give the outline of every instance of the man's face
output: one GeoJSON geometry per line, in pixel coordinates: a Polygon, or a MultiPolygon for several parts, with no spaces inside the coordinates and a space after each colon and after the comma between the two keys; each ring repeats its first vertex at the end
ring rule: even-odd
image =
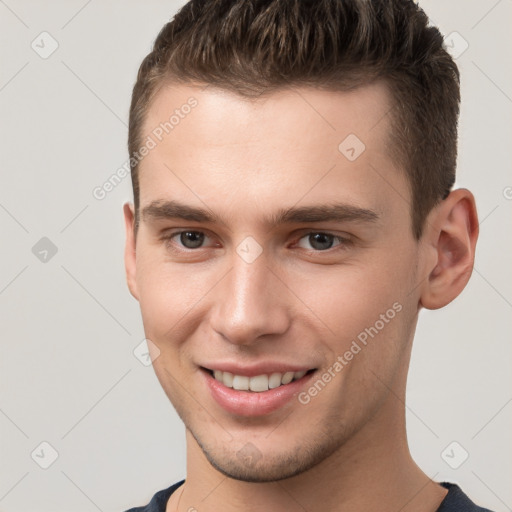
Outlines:
{"type": "Polygon", "coordinates": [[[252,481],[268,481],[291,476],[311,468],[334,453],[391,434],[403,412],[401,400],[417,313],[421,246],[411,236],[410,193],[406,179],[390,159],[388,141],[390,100],[384,85],[376,84],[347,93],[329,92],[307,88],[278,92],[251,102],[228,92],[182,85],[162,89],[151,106],[144,128],[143,141],[149,136],[157,143],[140,164],[140,219],[134,256],[130,212],[126,210],[128,233],[127,268],[130,289],[140,303],[145,331],[154,357],[153,364],[160,383],[201,450],[214,467],[235,478],[252,481]],[[161,125],[175,113],[168,135],[161,125]]]}

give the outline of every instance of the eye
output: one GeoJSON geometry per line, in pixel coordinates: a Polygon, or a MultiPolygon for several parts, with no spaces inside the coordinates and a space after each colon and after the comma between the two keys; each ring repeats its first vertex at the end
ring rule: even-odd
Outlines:
{"type": "Polygon", "coordinates": [[[178,234],[180,235],[179,239],[181,244],[190,249],[193,249],[201,246],[203,242],[205,237],[204,233],[196,231],[184,231],[178,234]]]}
{"type": "Polygon", "coordinates": [[[191,230],[187,230],[183,231],[177,232],[164,237],[168,244],[172,244],[177,245],[182,248],[189,249],[196,249],[201,247],[206,239],[208,239],[204,232],[191,230]]]}
{"type": "Polygon", "coordinates": [[[299,239],[298,246],[309,250],[320,251],[324,251],[340,245],[349,245],[350,240],[333,234],[322,232],[310,232],[299,239]]]}

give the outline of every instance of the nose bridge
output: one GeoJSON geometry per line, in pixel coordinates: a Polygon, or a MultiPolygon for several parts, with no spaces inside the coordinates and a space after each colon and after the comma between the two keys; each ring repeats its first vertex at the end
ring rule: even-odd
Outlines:
{"type": "Polygon", "coordinates": [[[212,320],[213,328],[227,340],[235,344],[250,344],[263,335],[284,333],[288,327],[288,317],[285,303],[279,290],[280,285],[270,267],[268,260],[264,255],[260,255],[252,261],[234,253],[232,268],[219,285],[216,296],[216,312],[212,320]]]}

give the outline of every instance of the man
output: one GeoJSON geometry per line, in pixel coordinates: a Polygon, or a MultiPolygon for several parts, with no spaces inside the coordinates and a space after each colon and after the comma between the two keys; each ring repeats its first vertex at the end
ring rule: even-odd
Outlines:
{"type": "Polygon", "coordinates": [[[455,178],[459,84],[458,68],[442,46],[443,37],[414,2],[403,0],[238,0],[206,1],[192,0],[161,31],[150,54],[142,62],[133,93],[128,131],[135,205],[125,204],[126,241],[125,262],[129,289],[140,304],[146,336],[157,378],[186,426],[187,479],[155,494],[149,505],[132,511],[369,511],[416,512],[481,511],[457,485],[431,481],[412,460],[406,441],[404,404],[407,371],[419,310],[442,308],[460,294],[471,276],[479,228],[473,194],[466,189],[452,190],[455,178]]]}

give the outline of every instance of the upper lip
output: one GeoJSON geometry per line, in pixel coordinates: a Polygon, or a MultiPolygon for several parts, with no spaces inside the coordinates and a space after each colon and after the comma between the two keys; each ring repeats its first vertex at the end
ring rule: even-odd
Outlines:
{"type": "Polygon", "coordinates": [[[265,374],[269,375],[273,373],[280,373],[306,371],[308,371],[316,368],[314,366],[286,363],[274,362],[264,362],[248,365],[242,365],[238,363],[228,362],[216,362],[201,364],[202,367],[208,370],[219,370],[225,372],[229,372],[236,375],[251,377],[265,374]]]}

